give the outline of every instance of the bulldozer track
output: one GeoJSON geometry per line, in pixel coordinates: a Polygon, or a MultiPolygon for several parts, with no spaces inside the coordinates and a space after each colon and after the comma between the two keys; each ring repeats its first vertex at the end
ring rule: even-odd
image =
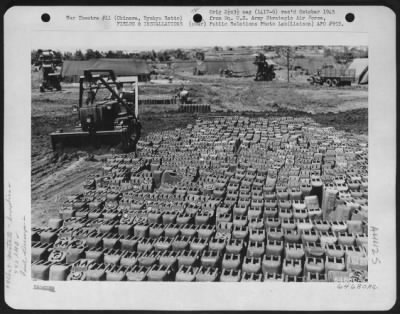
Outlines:
{"type": "Polygon", "coordinates": [[[44,179],[35,182],[32,186],[32,192],[33,198],[53,198],[56,196],[61,196],[65,195],[68,191],[78,187],[78,185],[82,183],[87,176],[98,171],[99,166],[100,162],[89,162],[78,160],[71,163],[64,168],[60,169],[55,169],[52,176],[47,176],[43,175],[44,179]]]}

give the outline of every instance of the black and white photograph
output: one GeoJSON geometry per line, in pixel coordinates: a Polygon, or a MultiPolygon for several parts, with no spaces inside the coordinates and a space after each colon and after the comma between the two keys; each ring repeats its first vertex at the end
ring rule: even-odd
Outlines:
{"type": "Polygon", "coordinates": [[[383,7],[154,7],[60,7],[12,8],[5,17],[5,199],[5,283],[7,304],[18,309],[165,310],[357,310],[391,308],[395,299],[395,263],[396,83],[393,14],[383,7]],[[24,17],[24,25],[11,22],[16,15],[24,17]]]}
{"type": "Polygon", "coordinates": [[[368,46],[247,46],[225,47],[216,46],[135,51],[80,49],[65,51],[46,49],[32,50],[32,278],[40,280],[171,281],[243,282],[249,281],[320,282],[333,281],[368,282],[368,46]]]}

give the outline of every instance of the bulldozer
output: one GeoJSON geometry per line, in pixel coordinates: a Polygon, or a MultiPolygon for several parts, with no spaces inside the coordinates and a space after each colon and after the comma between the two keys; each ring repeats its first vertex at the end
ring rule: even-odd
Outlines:
{"type": "Polygon", "coordinates": [[[80,77],[79,84],[79,101],[77,106],[73,106],[73,112],[78,114],[79,123],[74,130],[66,132],[59,130],[50,134],[52,147],[55,150],[63,149],[69,147],[82,147],[86,148],[91,147],[98,148],[104,145],[108,145],[121,148],[124,152],[134,151],[137,143],[140,137],[141,125],[138,119],[138,77],[117,78],[115,74],[112,70],[84,70],[84,75],[80,77]],[[124,84],[129,86],[125,91],[124,84]]]}
{"type": "Polygon", "coordinates": [[[54,88],[58,91],[62,90],[61,89],[60,79],[61,80],[60,74],[55,72],[55,67],[51,64],[43,64],[41,67],[43,75],[43,79],[40,85],[40,92],[44,92],[47,90],[52,91],[54,88]]]}
{"type": "Polygon", "coordinates": [[[272,81],[275,77],[274,67],[273,65],[269,65],[265,56],[263,53],[259,53],[256,57],[254,63],[257,67],[257,72],[256,74],[255,81],[272,81]]]}
{"type": "Polygon", "coordinates": [[[38,66],[39,65],[42,72],[42,81],[40,85],[40,92],[44,92],[47,90],[53,91],[51,90],[55,89],[60,92],[61,88],[60,80],[61,82],[61,77],[60,73],[56,72],[58,65],[63,64],[60,58],[56,56],[55,52],[51,50],[42,50],[37,62],[38,66]]]}

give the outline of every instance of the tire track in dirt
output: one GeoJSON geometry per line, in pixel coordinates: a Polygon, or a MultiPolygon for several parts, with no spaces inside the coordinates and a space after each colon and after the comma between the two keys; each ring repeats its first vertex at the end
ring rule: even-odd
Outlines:
{"type": "Polygon", "coordinates": [[[43,179],[39,180],[32,184],[32,225],[37,226],[46,225],[48,218],[57,217],[59,208],[60,208],[68,195],[80,190],[82,185],[89,176],[99,172],[101,168],[101,162],[97,161],[86,161],[82,158],[72,162],[55,171],[50,175],[43,176],[43,179]]]}

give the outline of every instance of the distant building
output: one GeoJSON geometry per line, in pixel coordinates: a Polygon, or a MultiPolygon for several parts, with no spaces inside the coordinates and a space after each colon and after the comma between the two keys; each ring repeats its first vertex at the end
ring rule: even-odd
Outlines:
{"type": "MultiPolygon", "coordinates": [[[[335,60],[333,56],[328,56],[330,57],[314,57],[300,58],[296,58],[291,64],[292,71],[293,70],[300,70],[304,71],[308,74],[312,74],[317,72],[317,70],[318,70],[325,67],[336,67],[337,65],[335,60]]],[[[285,60],[282,61],[285,62],[285,60]]]]}
{"type": "Polygon", "coordinates": [[[350,64],[347,69],[350,70],[355,70],[355,78],[357,83],[360,84],[368,84],[368,58],[356,58],[358,59],[353,59],[353,60],[350,64]]]}
{"type": "Polygon", "coordinates": [[[223,70],[229,72],[231,76],[244,77],[251,76],[255,76],[257,71],[257,67],[254,63],[253,57],[251,60],[218,60],[214,60],[198,61],[194,66],[193,74],[197,75],[201,75],[208,74],[208,75],[221,74],[223,70]]]}
{"type": "Polygon", "coordinates": [[[150,76],[151,70],[149,66],[146,61],[142,60],[126,59],[115,59],[102,58],[98,59],[93,59],[81,61],[70,60],[64,61],[63,66],[61,71],[61,75],[64,81],[73,82],[79,82],[79,77],[83,75],[84,70],[92,69],[109,70],[113,70],[117,76],[138,76],[139,81],[150,81],[150,76]]]}

